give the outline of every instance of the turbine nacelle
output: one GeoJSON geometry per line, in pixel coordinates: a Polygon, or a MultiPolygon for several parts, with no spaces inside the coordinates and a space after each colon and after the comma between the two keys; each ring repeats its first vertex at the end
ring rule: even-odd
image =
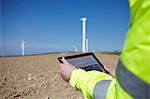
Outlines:
{"type": "Polygon", "coordinates": [[[80,20],[84,22],[88,20],[87,19],[86,17],[82,17],[80,20]]]}

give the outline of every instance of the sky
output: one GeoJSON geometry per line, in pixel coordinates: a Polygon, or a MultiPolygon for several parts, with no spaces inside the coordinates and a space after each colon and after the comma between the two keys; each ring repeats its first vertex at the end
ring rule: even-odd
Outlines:
{"type": "Polygon", "coordinates": [[[74,46],[78,47],[78,51],[81,51],[82,41],[82,30],[81,32],[82,27],[80,19],[83,15],[87,17],[87,37],[89,40],[89,52],[94,50],[98,52],[101,51],[113,51],[117,50],[121,51],[123,47],[125,36],[128,30],[129,26],[129,21],[130,17],[129,12],[128,0],[0,0],[0,12],[1,10],[0,17],[0,28],[1,32],[0,39],[1,47],[0,51],[0,55],[21,55],[21,40],[23,39],[25,42],[25,53],[26,55],[43,53],[59,51],[74,51],[74,46]]]}

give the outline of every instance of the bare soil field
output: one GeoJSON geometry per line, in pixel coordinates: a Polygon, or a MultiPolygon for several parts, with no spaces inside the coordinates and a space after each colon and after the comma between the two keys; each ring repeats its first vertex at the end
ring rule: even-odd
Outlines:
{"type": "MultiPolygon", "coordinates": [[[[83,97],[81,93],[73,88],[67,83],[62,80],[58,72],[58,64],[57,57],[61,55],[59,54],[44,54],[46,55],[41,55],[18,57],[6,57],[0,58],[0,99],[83,99],[83,97]]],[[[98,53],[94,53],[100,61],[105,65],[108,70],[108,71],[112,71],[115,67],[120,56],[116,55],[111,55],[98,53]]],[[[68,53],[65,55],[76,54],[74,53],[68,53]]],[[[112,72],[112,75],[114,75],[114,72],[112,72]]]]}

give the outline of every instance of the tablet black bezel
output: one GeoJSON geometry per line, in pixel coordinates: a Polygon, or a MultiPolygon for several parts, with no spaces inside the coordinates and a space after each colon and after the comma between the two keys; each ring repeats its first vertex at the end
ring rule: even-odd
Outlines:
{"type": "MultiPolygon", "coordinates": [[[[68,56],[64,56],[65,59],[68,60],[66,59],[71,59],[81,57],[92,55],[95,59],[102,67],[104,71],[104,72],[109,74],[109,73],[104,67],[104,66],[97,58],[93,53],[81,53],[83,54],[72,55],[68,56]]],[[[59,62],[62,63],[63,63],[61,59],[62,59],[62,57],[58,57],[59,62]]]]}

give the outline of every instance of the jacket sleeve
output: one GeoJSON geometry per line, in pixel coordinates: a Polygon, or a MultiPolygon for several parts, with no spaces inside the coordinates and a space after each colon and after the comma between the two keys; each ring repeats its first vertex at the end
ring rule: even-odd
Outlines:
{"type": "Polygon", "coordinates": [[[69,82],[71,85],[71,86],[76,88],[82,92],[84,96],[85,99],[93,99],[93,92],[94,88],[97,83],[98,82],[104,80],[113,80],[113,78],[109,75],[105,73],[96,71],[95,70],[86,72],[85,70],[81,69],[77,69],[73,71],[69,82]]]}

